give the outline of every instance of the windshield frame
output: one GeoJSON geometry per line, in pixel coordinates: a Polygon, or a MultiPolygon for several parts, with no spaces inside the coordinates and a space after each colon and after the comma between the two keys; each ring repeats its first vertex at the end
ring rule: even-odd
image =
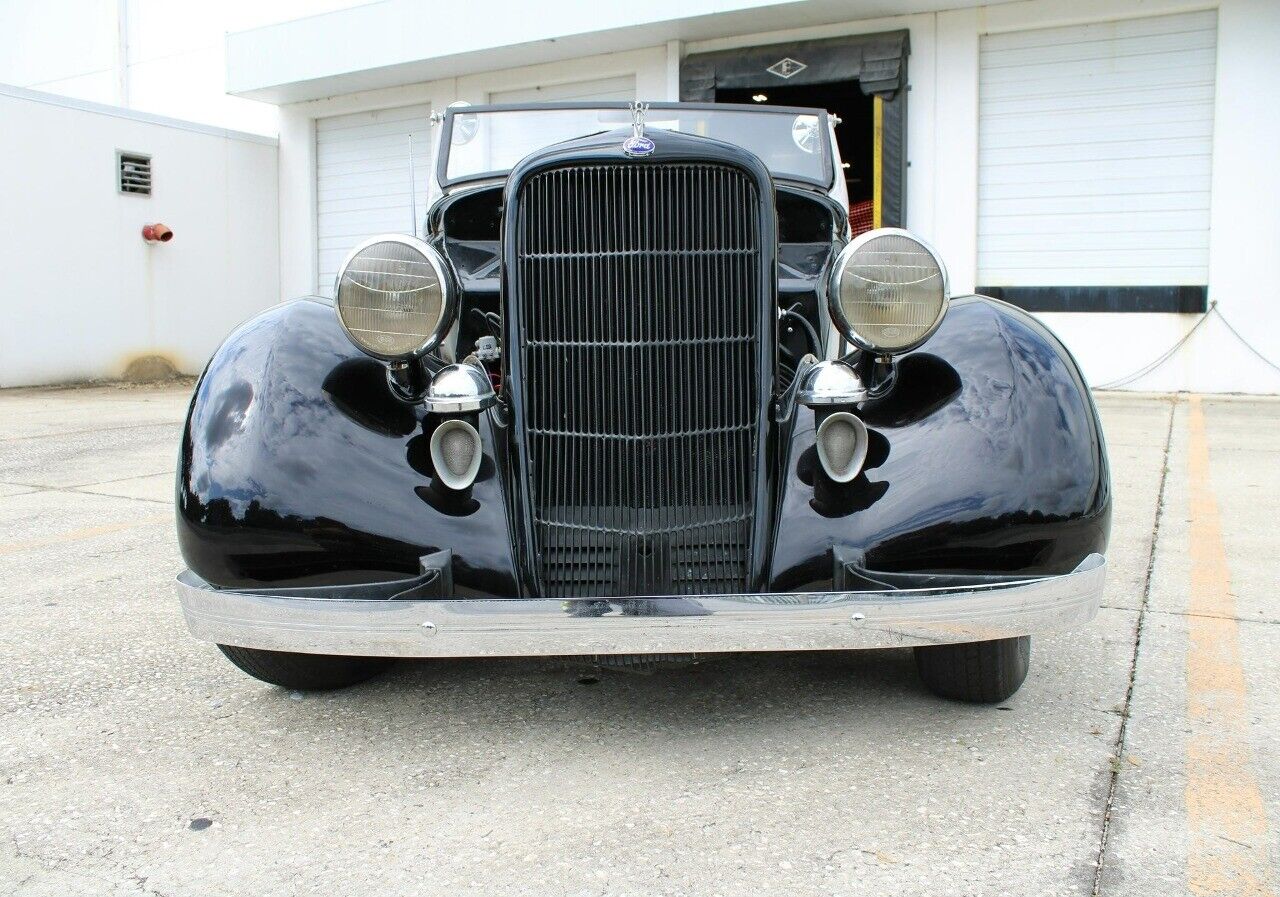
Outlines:
{"type": "MultiPolygon", "coordinates": [[[[506,178],[513,168],[477,172],[450,178],[447,172],[455,116],[461,114],[505,112],[577,110],[629,110],[632,104],[624,101],[560,101],[535,103],[484,104],[450,107],[445,110],[435,161],[435,175],[442,192],[458,184],[506,178]]],[[[665,110],[684,110],[789,115],[816,115],[819,120],[820,168],[827,173],[825,178],[811,178],[796,174],[770,173],[776,180],[813,185],[829,191],[835,183],[835,172],[827,136],[830,132],[828,111],[819,108],[696,102],[668,102],[646,103],[650,112],[665,110]]]]}

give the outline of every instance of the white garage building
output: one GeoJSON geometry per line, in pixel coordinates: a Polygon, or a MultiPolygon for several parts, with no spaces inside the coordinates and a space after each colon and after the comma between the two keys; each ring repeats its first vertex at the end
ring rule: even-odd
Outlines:
{"type": "MultiPolygon", "coordinates": [[[[367,234],[410,229],[409,139],[416,146],[417,216],[426,204],[432,112],[460,100],[475,104],[542,99],[732,100],[774,95],[795,106],[840,104],[857,184],[875,197],[878,220],[909,227],[933,241],[946,257],[956,291],[985,290],[1040,313],[1066,339],[1095,385],[1118,380],[1157,358],[1199,322],[1211,303],[1263,356],[1280,360],[1280,156],[1280,3],[1270,0],[1030,1],[976,5],[960,0],[806,0],[778,3],[744,0],[655,0],[642,4],[488,2],[469,5],[387,0],[227,36],[228,92],[280,104],[281,283],[286,293],[328,292],[342,252],[367,234]]],[[[1181,351],[1154,372],[1125,384],[1133,389],[1280,392],[1280,373],[1251,353],[1212,313],[1181,351]]]]}

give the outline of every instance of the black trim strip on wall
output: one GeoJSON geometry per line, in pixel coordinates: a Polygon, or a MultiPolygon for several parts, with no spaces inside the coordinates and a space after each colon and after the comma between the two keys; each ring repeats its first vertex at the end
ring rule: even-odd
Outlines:
{"type": "Polygon", "coordinates": [[[1207,285],[1188,285],[1184,286],[1141,286],[1009,287],[979,286],[975,292],[1007,302],[1033,312],[1190,313],[1203,313],[1207,311],[1207,285]]]}
{"type": "MultiPolygon", "coordinates": [[[[906,227],[907,158],[906,154],[908,90],[899,90],[894,96],[883,100],[883,115],[882,190],[881,227],[906,227]]],[[[903,72],[905,77],[906,64],[904,59],[903,72]]]]}

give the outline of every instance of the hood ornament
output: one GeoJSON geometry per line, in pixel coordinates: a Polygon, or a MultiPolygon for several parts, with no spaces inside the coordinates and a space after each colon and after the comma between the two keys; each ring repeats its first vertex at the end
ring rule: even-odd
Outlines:
{"type": "Polygon", "coordinates": [[[655,150],[655,144],[653,140],[644,135],[644,126],[645,116],[649,107],[648,103],[634,102],[629,105],[632,116],[632,135],[622,142],[623,152],[631,156],[647,156],[655,150]]]}

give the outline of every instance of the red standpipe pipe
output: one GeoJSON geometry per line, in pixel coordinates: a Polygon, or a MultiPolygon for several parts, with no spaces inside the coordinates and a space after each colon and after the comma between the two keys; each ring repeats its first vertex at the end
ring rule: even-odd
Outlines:
{"type": "Polygon", "coordinates": [[[174,233],[169,227],[161,223],[145,224],[142,230],[142,235],[145,240],[150,243],[158,242],[165,243],[173,239],[174,233]]]}

